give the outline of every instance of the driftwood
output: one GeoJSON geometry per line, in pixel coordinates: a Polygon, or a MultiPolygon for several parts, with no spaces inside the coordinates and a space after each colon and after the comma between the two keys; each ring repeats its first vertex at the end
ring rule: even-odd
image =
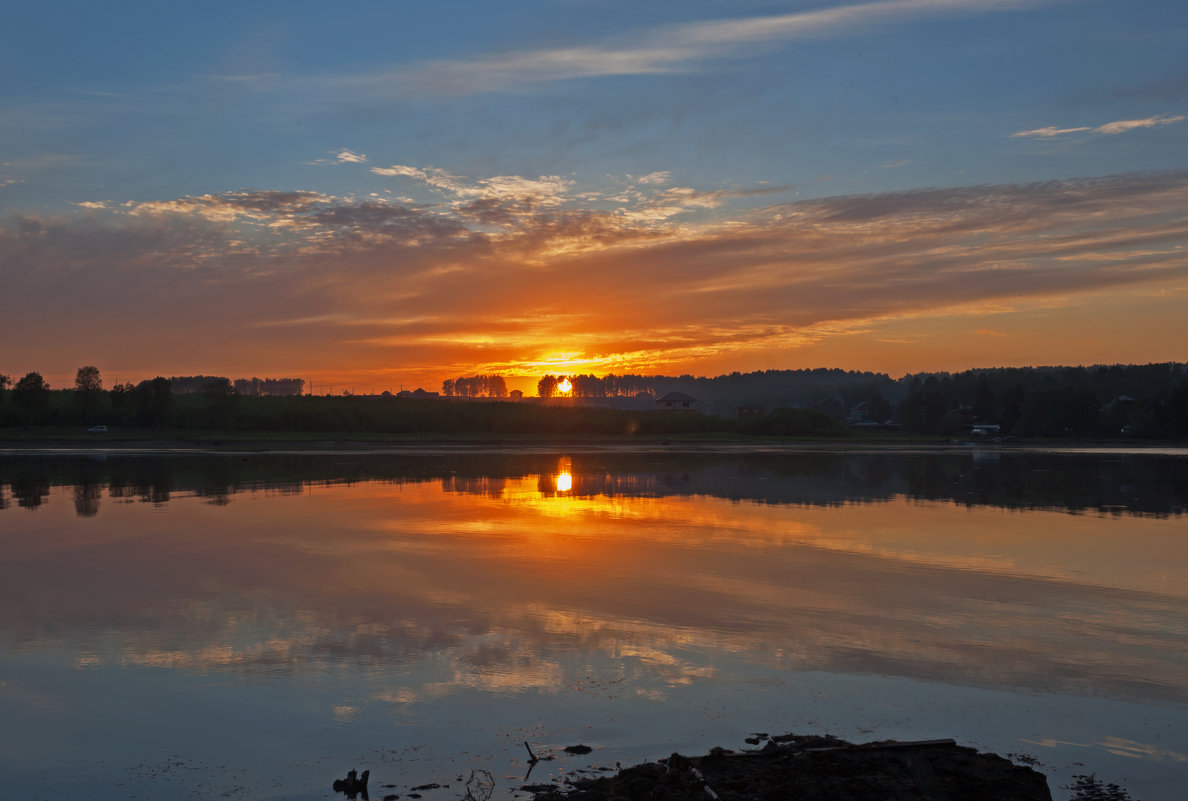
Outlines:
{"type": "Polygon", "coordinates": [[[470,776],[466,783],[466,794],[461,801],[489,801],[494,791],[495,783],[493,776],[489,771],[481,769],[472,769],[470,776]]]}

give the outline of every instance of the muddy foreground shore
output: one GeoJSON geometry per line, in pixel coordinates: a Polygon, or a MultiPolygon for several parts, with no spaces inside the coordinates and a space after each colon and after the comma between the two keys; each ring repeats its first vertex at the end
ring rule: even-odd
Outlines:
{"type": "Polygon", "coordinates": [[[1052,801],[1046,778],[1037,771],[994,754],[981,753],[948,740],[852,744],[833,737],[791,734],[767,738],[763,747],[738,753],[717,747],[705,756],[686,757],[675,753],[666,759],[622,769],[614,775],[574,779],[562,785],[526,786],[537,801],[633,801],[638,798],[659,801],[759,801],[833,799],[857,801],[1052,801]]]}

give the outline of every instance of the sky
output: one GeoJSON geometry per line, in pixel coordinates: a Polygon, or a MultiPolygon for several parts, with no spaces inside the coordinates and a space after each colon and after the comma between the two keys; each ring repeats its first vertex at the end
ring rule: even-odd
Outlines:
{"type": "Polygon", "coordinates": [[[79,365],[98,365],[106,385],[164,375],[302,377],[319,392],[439,389],[442,379],[496,372],[527,389],[544,373],[716,374],[749,370],[833,367],[891,374],[1015,365],[1188,361],[1188,5],[1179,0],[679,0],[538,0],[407,2],[46,2],[6,8],[0,44],[0,371],[16,378],[36,369],[55,387],[69,386],[79,365]]]}

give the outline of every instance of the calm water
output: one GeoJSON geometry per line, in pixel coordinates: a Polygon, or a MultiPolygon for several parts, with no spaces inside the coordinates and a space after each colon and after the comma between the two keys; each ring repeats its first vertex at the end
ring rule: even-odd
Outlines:
{"type": "Polygon", "coordinates": [[[829,733],[856,740],[953,737],[965,745],[1038,758],[1058,800],[1071,774],[1094,773],[1147,801],[1183,799],[1188,761],[1188,454],[979,452],[922,454],[468,453],[460,450],[396,454],[214,454],[0,455],[0,784],[5,798],[331,798],[330,782],[352,768],[372,770],[372,797],[431,782],[452,786],[423,792],[427,801],[458,798],[471,767],[491,769],[502,799],[524,779],[524,739],[540,754],[584,742],[594,754],[540,763],[531,781],[546,781],[566,771],[742,744],[749,732],[829,733]]]}

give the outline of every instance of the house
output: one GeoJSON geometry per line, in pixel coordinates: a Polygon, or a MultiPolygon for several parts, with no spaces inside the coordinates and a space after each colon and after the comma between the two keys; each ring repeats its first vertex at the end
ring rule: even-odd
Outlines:
{"type": "Polygon", "coordinates": [[[656,400],[657,408],[661,410],[679,412],[693,412],[697,411],[697,400],[689,395],[678,392],[671,392],[656,400]]]}
{"type": "Polygon", "coordinates": [[[849,412],[846,418],[846,422],[851,425],[855,425],[860,423],[871,422],[870,405],[868,401],[862,401],[852,408],[849,412]]]}

